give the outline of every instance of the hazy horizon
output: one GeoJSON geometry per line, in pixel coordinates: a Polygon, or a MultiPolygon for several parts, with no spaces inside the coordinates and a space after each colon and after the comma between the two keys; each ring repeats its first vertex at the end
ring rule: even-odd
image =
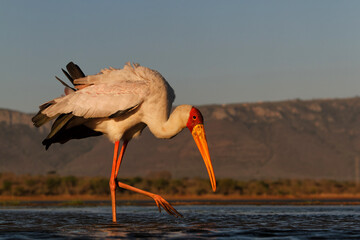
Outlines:
{"type": "Polygon", "coordinates": [[[175,105],[186,104],[200,105],[221,104],[298,99],[344,98],[357,96],[360,89],[360,32],[356,29],[360,22],[360,2],[356,1],[247,1],[228,1],[220,3],[216,1],[109,1],[34,1],[17,0],[0,2],[1,55],[0,59],[1,85],[0,89],[0,107],[29,113],[36,112],[40,104],[59,96],[63,93],[62,85],[55,80],[54,75],[64,79],[61,69],[70,61],[75,61],[88,75],[97,73],[104,67],[122,68],[126,62],[137,62],[144,66],[158,70],[168,81],[175,91],[176,95],[175,105]]]}

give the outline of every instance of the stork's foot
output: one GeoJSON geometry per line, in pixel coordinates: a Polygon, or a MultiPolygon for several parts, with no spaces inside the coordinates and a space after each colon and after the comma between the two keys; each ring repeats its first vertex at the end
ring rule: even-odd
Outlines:
{"type": "Polygon", "coordinates": [[[167,213],[176,217],[184,217],[172,207],[170,203],[168,203],[165,199],[158,195],[136,188],[121,182],[116,179],[115,178],[115,182],[116,182],[118,187],[132,191],[145,195],[152,198],[155,202],[158,207],[158,208],[161,213],[161,207],[164,208],[167,213]]]}
{"type": "Polygon", "coordinates": [[[183,215],[178,212],[174,207],[173,208],[169,202],[168,202],[163,198],[159,195],[153,194],[151,196],[154,200],[159,210],[160,213],[161,211],[161,207],[164,208],[164,209],[167,213],[176,217],[183,217],[183,215]]]}

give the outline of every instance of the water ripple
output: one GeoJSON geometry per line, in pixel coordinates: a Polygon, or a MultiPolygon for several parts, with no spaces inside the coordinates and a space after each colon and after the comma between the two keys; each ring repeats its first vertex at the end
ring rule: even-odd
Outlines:
{"type": "Polygon", "coordinates": [[[111,207],[65,207],[43,208],[0,208],[0,239],[115,239],[119,238],[132,239],[140,238],[155,239],[281,239],[360,239],[360,206],[239,206],[178,206],[177,209],[183,214],[185,218],[175,218],[164,213],[158,214],[155,207],[127,206],[118,208],[118,223],[111,223],[111,207]]]}

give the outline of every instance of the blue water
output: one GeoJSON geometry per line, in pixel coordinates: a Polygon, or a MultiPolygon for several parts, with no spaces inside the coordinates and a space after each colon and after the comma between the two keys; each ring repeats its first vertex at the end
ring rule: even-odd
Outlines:
{"type": "Polygon", "coordinates": [[[36,208],[22,207],[0,208],[0,239],[114,239],[118,238],[129,239],[143,238],[152,239],[360,239],[360,206],[251,206],[233,205],[227,206],[176,206],[177,210],[183,214],[185,218],[175,218],[164,213],[158,213],[156,207],[140,206],[130,206],[118,207],[118,223],[111,223],[111,208],[107,206],[97,207],[46,207],[36,208]]]}

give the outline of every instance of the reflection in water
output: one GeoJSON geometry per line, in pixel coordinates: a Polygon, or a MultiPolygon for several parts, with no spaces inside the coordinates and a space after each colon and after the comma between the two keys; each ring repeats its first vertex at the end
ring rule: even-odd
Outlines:
{"type": "Polygon", "coordinates": [[[118,207],[118,223],[111,223],[111,207],[82,207],[76,208],[72,207],[36,208],[0,208],[0,239],[38,239],[42,238],[63,239],[89,239],[120,238],[187,239],[240,239],[266,238],[271,239],[298,239],[319,238],[344,239],[349,238],[360,239],[360,206],[354,206],[232,206],[177,206],[178,210],[183,214],[185,218],[175,218],[164,213],[159,214],[154,207],[118,207]]]}

